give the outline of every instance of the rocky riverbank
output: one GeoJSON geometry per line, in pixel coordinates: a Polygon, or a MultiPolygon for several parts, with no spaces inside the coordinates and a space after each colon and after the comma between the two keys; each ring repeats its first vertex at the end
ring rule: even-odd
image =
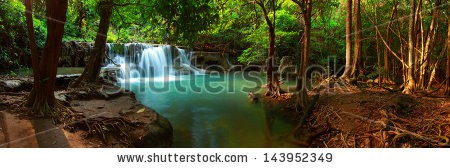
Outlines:
{"type": "Polygon", "coordinates": [[[38,118],[26,115],[31,110],[25,106],[26,98],[32,85],[32,81],[29,77],[15,78],[0,78],[0,147],[171,147],[173,135],[171,123],[165,118],[152,109],[144,106],[136,100],[133,93],[119,88],[113,85],[104,85],[99,89],[94,91],[87,89],[63,89],[71,79],[76,78],[76,75],[70,76],[59,76],[59,90],[54,93],[62,106],[61,124],[54,125],[52,119],[38,118]]]}

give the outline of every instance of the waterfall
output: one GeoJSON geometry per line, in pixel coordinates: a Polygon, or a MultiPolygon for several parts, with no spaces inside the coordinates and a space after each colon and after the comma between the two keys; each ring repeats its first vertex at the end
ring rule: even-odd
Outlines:
{"type": "Polygon", "coordinates": [[[196,68],[191,64],[190,55],[186,50],[167,45],[156,45],[141,43],[111,44],[109,42],[107,45],[109,59],[104,60],[107,68],[116,68],[119,72],[117,75],[117,79],[124,81],[135,80],[145,78],[159,81],[160,80],[170,80],[175,79],[175,75],[180,74],[184,74],[185,72],[181,73],[182,67],[188,71],[197,74],[202,72],[202,70],[196,68]]]}
{"type": "Polygon", "coordinates": [[[204,74],[205,72],[204,70],[196,68],[196,67],[192,65],[192,57],[191,59],[192,53],[190,52],[186,52],[186,50],[178,48],[177,49],[178,53],[178,57],[180,64],[179,66],[184,68],[190,71],[195,73],[193,74],[204,74]]]}

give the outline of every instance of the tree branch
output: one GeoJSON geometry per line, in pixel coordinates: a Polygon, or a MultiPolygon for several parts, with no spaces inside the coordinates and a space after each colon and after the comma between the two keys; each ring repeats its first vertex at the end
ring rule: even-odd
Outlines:
{"type": "Polygon", "coordinates": [[[386,47],[392,54],[395,57],[406,67],[409,68],[408,64],[407,64],[397,55],[398,54],[394,52],[387,43],[381,34],[378,28],[378,25],[375,24],[372,18],[368,15],[365,7],[363,5],[363,11],[364,13],[370,21],[374,26],[376,30],[376,32],[379,36],[383,43],[386,47]]]}

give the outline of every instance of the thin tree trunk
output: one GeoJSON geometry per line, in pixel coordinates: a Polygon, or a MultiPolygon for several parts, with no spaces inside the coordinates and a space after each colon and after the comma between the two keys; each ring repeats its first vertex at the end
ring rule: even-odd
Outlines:
{"type": "Polygon", "coordinates": [[[56,102],[54,95],[56,75],[59,55],[61,50],[64,31],[64,24],[66,20],[66,13],[68,5],[66,0],[47,0],[46,3],[47,31],[48,31],[44,48],[41,57],[38,58],[33,30],[31,8],[31,1],[27,0],[26,2],[27,14],[26,12],[28,30],[30,37],[30,47],[32,51],[33,64],[34,82],[27,105],[32,105],[33,114],[40,116],[54,117],[58,115],[55,111],[54,108],[56,102]]]}
{"type": "Polygon", "coordinates": [[[274,70],[273,69],[275,54],[275,32],[276,10],[276,1],[270,1],[269,7],[266,8],[266,5],[260,0],[259,1],[255,1],[255,3],[259,5],[263,11],[264,17],[268,26],[269,30],[269,46],[268,50],[267,69],[267,86],[268,90],[266,93],[267,96],[272,96],[277,97],[281,95],[281,90],[279,84],[278,77],[274,70]],[[269,18],[269,13],[268,8],[269,10],[272,6],[273,18],[269,18]]]}
{"type": "Polygon", "coordinates": [[[431,87],[436,71],[436,69],[440,61],[439,59],[438,59],[432,68],[432,69],[428,83],[427,88],[425,88],[429,90],[431,87]]]}
{"type": "MultiPolygon", "coordinates": [[[[381,73],[381,59],[379,45],[379,38],[377,32],[375,32],[376,41],[375,39],[376,45],[377,62],[378,64],[378,83],[381,87],[382,78],[381,73]]],[[[377,6],[375,6],[375,16],[374,21],[375,19],[374,24],[377,25],[378,25],[378,19],[377,10],[377,6]]],[[[376,29],[375,31],[377,31],[376,29]]]]}
{"type": "Polygon", "coordinates": [[[405,82],[404,80],[404,88],[403,93],[406,94],[413,94],[415,89],[414,73],[414,69],[415,65],[414,66],[415,42],[415,33],[414,28],[415,30],[414,19],[416,14],[415,13],[416,4],[415,0],[410,0],[410,11],[408,33],[408,57],[407,78],[405,82]]]}
{"type": "MultiPolygon", "coordinates": [[[[432,46],[431,45],[434,41],[436,35],[436,31],[438,27],[438,24],[435,24],[439,16],[438,17],[440,2],[440,0],[436,0],[435,2],[435,6],[433,9],[432,19],[429,28],[427,35],[426,41],[424,45],[423,53],[422,54],[423,56],[421,61],[420,70],[419,86],[423,87],[425,83],[425,78],[424,74],[425,74],[429,64],[428,63],[430,58],[429,55],[431,54],[431,50],[432,46]]],[[[432,76],[435,76],[432,73],[431,78],[432,80],[432,76]]],[[[435,74],[435,68],[433,70],[435,74]]]]}
{"type": "MultiPolygon", "coordinates": [[[[392,83],[392,79],[390,75],[390,68],[391,70],[389,58],[390,54],[388,47],[385,47],[384,52],[384,73],[385,79],[384,79],[386,83],[392,83]]],[[[393,4],[392,11],[387,27],[386,32],[386,40],[387,46],[390,46],[390,41],[391,41],[390,37],[391,27],[393,20],[397,10],[397,5],[398,5],[396,0],[394,0],[393,4]]]]}
{"type": "Polygon", "coordinates": [[[414,40],[415,47],[414,60],[413,65],[414,63],[413,71],[413,75],[415,87],[413,88],[417,89],[418,87],[420,73],[416,70],[420,70],[419,66],[421,65],[421,61],[423,56],[423,45],[421,45],[423,41],[423,33],[422,10],[421,12],[422,4],[422,0],[418,0],[418,2],[416,5],[416,9],[414,22],[415,28],[414,27],[415,33],[415,42],[414,40]]]}
{"type": "Polygon", "coordinates": [[[78,33],[79,36],[85,36],[86,33],[82,32],[82,31],[84,24],[83,22],[86,17],[86,10],[84,9],[84,5],[82,0],[76,0],[74,3],[78,11],[78,15],[75,21],[75,25],[77,26],[79,30],[78,33]]]}
{"type": "MultiPolygon", "coordinates": [[[[29,39],[29,45],[32,57],[32,68],[35,70],[39,69],[38,68],[39,63],[38,62],[38,53],[34,31],[33,19],[32,12],[32,0],[25,0],[26,12],[25,12],[27,27],[29,39]]],[[[39,75],[38,71],[34,71],[33,70],[34,81],[38,81],[39,77],[39,75]]]]}
{"type": "Polygon", "coordinates": [[[89,57],[89,61],[82,74],[82,75],[70,84],[70,87],[78,87],[88,83],[93,84],[97,83],[99,77],[102,61],[103,63],[104,58],[106,45],[107,35],[109,29],[112,12],[112,8],[113,6],[111,1],[107,0],[100,2],[100,22],[97,33],[94,46],[93,52],[91,56],[89,57]]]}
{"type": "Polygon", "coordinates": [[[346,23],[345,27],[346,33],[345,38],[346,36],[346,60],[344,73],[342,74],[341,78],[347,80],[350,75],[351,69],[351,64],[352,58],[351,60],[352,41],[352,36],[351,38],[352,30],[352,0],[347,0],[346,7],[346,13],[347,11],[346,18],[346,23]]]}
{"type": "Polygon", "coordinates": [[[298,73],[297,82],[297,94],[298,92],[297,98],[298,108],[305,110],[308,104],[308,98],[306,86],[306,73],[308,65],[308,61],[310,44],[311,20],[312,4],[311,0],[305,0],[305,2],[304,7],[300,6],[303,10],[304,9],[302,14],[304,19],[303,45],[302,48],[301,65],[300,69],[298,73]]]}
{"type": "Polygon", "coordinates": [[[267,93],[267,95],[278,96],[280,95],[280,92],[278,84],[278,80],[276,74],[273,73],[275,72],[273,69],[275,53],[275,31],[273,27],[270,27],[269,30],[269,47],[268,52],[267,71],[267,88],[269,89],[267,93]]]}
{"type": "MultiPolygon", "coordinates": [[[[420,35],[417,39],[421,38],[420,39],[420,45],[421,51],[418,59],[416,59],[416,66],[415,70],[418,70],[418,72],[415,72],[416,76],[415,81],[416,79],[416,88],[421,89],[423,89],[424,79],[424,73],[421,72],[425,70],[423,69],[426,68],[422,66],[424,62],[424,34],[423,21],[422,12],[419,12],[418,15],[419,15],[420,25],[420,35]]],[[[418,40],[416,41],[417,45],[419,45],[418,40]]]]}
{"type": "Polygon", "coordinates": [[[360,4],[360,0],[355,0],[354,3],[354,23],[355,21],[354,27],[355,35],[354,56],[352,69],[351,76],[356,79],[359,75],[363,75],[364,73],[364,69],[362,57],[362,30],[361,19],[360,4]]]}
{"type": "MultiPolygon", "coordinates": [[[[378,35],[378,36],[381,40],[385,46],[395,58],[397,58],[403,65],[407,66],[405,60],[401,58],[392,50],[384,39],[380,32],[378,27],[374,20],[368,15],[366,10],[363,10],[370,22],[374,25],[376,32],[378,35]]],[[[401,44],[402,44],[401,40],[400,43],[401,44]]]]}
{"type": "Polygon", "coordinates": [[[447,40],[447,59],[446,76],[446,81],[447,79],[446,84],[447,84],[446,89],[446,95],[450,95],[450,20],[448,20],[448,31],[447,35],[448,33],[447,40]]]}

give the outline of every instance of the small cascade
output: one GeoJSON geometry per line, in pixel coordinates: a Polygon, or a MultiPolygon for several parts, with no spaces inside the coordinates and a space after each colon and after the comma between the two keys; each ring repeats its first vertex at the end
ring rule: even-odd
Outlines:
{"type": "Polygon", "coordinates": [[[161,79],[169,80],[174,79],[174,76],[178,74],[185,74],[185,72],[181,73],[180,67],[182,67],[190,73],[200,74],[204,71],[196,68],[191,64],[190,55],[186,50],[167,45],[156,45],[141,43],[111,44],[107,44],[109,58],[104,61],[107,68],[116,68],[120,72],[116,75],[119,80],[126,81],[145,78],[158,80],[161,79]]]}
{"type": "Polygon", "coordinates": [[[186,70],[193,72],[193,73],[198,75],[199,74],[204,74],[205,72],[205,70],[197,68],[196,67],[192,65],[192,53],[190,52],[186,52],[186,50],[178,48],[177,47],[178,54],[179,64],[181,65],[178,65],[186,70]]]}
{"type": "Polygon", "coordinates": [[[170,51],[170,46],[166,46],[156,47],[150,46],[152,47],[147,48],[142,51],[142,55],[138,58],[138,67],[136,67],[142,74],[139,76],[142,78],[154,77],[158,78],[173,75],[172,64],[172,55],[170,51]]]}

